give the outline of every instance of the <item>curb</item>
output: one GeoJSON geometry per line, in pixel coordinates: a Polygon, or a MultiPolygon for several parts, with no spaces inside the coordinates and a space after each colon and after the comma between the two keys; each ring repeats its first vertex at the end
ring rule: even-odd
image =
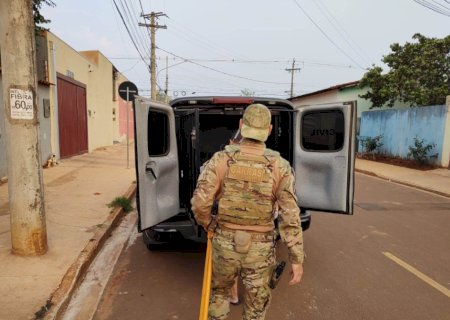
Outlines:
{"type": "Polygon", "coordinates": [[[355,171],[364,174],[371,176],[377,177],[381,179],[396,183],[402,185],[403,185],[420,190],[436,194],[445,197],[450,198],[450,193],[448,193],[429,188],[425,187],[415,184],[396,179],[395,179],[381,175],[378,174],[370,171],[355,168],[355,171]]]}
{"type": "MultiPolygon", "coordinates": [[[[36,319],[56,320],[60,318],[67,307],[73,294],[80,284],[84,277],[86,272],[99,251],[107,239],[123,217],[125,213],[122,208],[116,208],[113,211],[104,222],[81,252],[75,261],[69,268],[61,281],[59,286],[52,294],[44,307],[36,313],[36,319]],[[39,312],[41,315],[37,315],[39,312]]],[[[123,196],[129,199],[132,198],[136,191],[137,186],[134,182],[128,189],[123,196]]]]}

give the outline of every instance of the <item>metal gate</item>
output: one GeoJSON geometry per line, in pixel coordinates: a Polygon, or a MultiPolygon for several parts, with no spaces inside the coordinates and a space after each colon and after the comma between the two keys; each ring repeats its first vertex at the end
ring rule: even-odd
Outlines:
{"type": "Polygon", "coordinates": [[[57,83],[58,89],[58,111],[59,133],[60,154],[61,158],[65,158],[76,155],[88,152],[88,138],[87,121],[86,98],[86,86],[82,83],[58,73],[57,83]]]}

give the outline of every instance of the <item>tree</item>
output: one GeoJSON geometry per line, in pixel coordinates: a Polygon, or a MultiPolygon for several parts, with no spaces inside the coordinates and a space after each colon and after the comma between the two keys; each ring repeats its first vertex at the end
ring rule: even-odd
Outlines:
{"type": "Polygon", "coordinates": [[[242,89],[241,92],[241,96],[251,97],[255,96],[255,92],[249,89],[245,88],[246,89],[242,89]]]}
{"type": "Polygon", "coordinates": [[[46,24],[52,21],[47,19],[40,13],[41,8],[43,4],[47,5],[51,7],[55,7],[57,5],[51,0],[33,0],[32,4],[33,10],[33,18],[36,30],[38,31],[47,30],[39,25],[42,24],[46,24]]]}
{"type": "Polygon", "coordinates": [[[450,35],[442,39],[428,38],[420,34],[416,34],[412,37],[415,41],[402,46],[397,43],[391,45],[391,53],[383,57],[382,61],[389,67],[389,71],[383,75],[383,68],[374,65],[364,76],[360,83],[360,88],[369,87],[369,91],[360,97],[372,101],[372,108],[381,107],[385,105],[392,107],[396,101],[409,103],[413,106],[440,105],[445,103],[446,95],[450,94],[450,35]]]}

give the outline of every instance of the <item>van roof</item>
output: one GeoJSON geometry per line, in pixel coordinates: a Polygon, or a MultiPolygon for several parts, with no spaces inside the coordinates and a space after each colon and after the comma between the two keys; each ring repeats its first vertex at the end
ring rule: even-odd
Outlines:
{"type": "Polygon", "coordinates": [[[210,108],[215,106],[220,107],[245,106],[254,103],[260,103],[266,105],[269,109],[273,107],[282,108],[293,110],[294,108],[293,104],[289,100],[275,98],[261,97],[230,96],[205,96],[201,97],[184,97],[175,99],[170,102],[170,104],[173,108],[184,107],[182,108],[190,107],[194,108],[201,107],[210,108]]]}

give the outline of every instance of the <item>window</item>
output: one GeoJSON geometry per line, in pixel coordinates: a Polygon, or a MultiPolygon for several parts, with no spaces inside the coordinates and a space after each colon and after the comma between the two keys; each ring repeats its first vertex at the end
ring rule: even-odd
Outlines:
{"type": "Polygon", "coordinates": [[[148,150],[149,156],[162,156],[167,154],[169,149],[169,121],[168,116],[164,113],[159,112],[150,110],[148,114],[148,150]]]}
{"type": "Polygon", "coordinates": [[[301,141],[303,149],[310,151],[336,151],[342,149],[344,142],[344,131],[345,125],[344,116],[341,110],[328,110],[324,111],[313,111],[304,114],[301,124],[301,141]]]}

